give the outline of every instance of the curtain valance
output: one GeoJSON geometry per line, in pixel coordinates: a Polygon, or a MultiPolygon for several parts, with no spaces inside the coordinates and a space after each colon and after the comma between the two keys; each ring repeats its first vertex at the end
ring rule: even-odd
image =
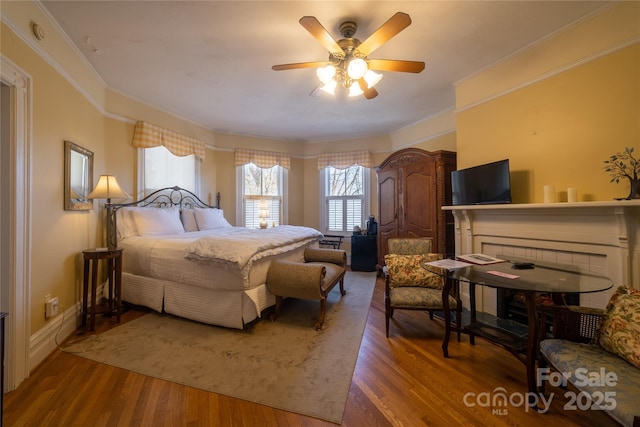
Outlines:
{"type": "Polygon", "coordinates": [[[205,144],[199,140],[146,122],[138,121],[135,126],[132,145],[138,148],[150,148],[160,146],[164,146],[172,153],[177,156],[185,156],[193,154],[201,160],[205,159],[205,144]]]}
{"type": "Polygon", "coordinates": [[[270,168],[277,165],[290,170],[290,155],[286,153],[276,152],[271,152],[249,149],[239,148],[235,150],[235,166],[241,166],[249,163],[253,163],[260,168],[270,168]]]}
{"type": "Polygon", "coordinates": [[[320,154],[317,159],[318,165],[318,170],[321,170],[329,166],[331,166],[337,169],[345,169],[356,164],[367,168],[371,168],[371,159],[370,152],[365,150],[360,151],[327,153],[320,154]]]}

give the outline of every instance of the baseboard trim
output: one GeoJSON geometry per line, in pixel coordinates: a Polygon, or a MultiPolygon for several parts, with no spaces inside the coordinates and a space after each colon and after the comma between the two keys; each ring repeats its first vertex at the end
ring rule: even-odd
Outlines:
{"type": "Polygon", "coordinates": [[[40,364],[52,353],[54,352],[58,345],[56,339],[60,343],[76,331],[80,324],[80,312],[81,314],[80,304],[78,303],[49,321],[46,326],[37,331],[30,339],[29,364],[29,372],[31,372],[40,364]]]}

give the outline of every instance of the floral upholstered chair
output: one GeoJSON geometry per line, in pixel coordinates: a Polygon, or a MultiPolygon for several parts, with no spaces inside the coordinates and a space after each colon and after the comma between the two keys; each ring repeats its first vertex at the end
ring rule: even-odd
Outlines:
{"type": "MultiPolygon", "coordinates": [[[[418,310],[427,311],[432,320],[434,312],[443,310],[442,291],[445,279],[441,276],[427,271],[421,264],[439,259],[440,255],[431,253],[431,239],[417,238],[390,238],[388,242],[389,254],[385,255],[385,266],[383,270],[385,275],[385,308],[386,336],[389,337],[389,324],[395,310],[418,310]]],[[[449,295],[449,306],[456,311],[456,322],[460,323],[461,304],[454,289],[453,295],[449,295]]]]}
{"type": "Polygon", "coordinates": [[[414,238],[389,238],[387,241],[389,254],[410,255],[418,255],[427,254],[432,252],[432,238],[425,238],[418,237],[414,238]]]}

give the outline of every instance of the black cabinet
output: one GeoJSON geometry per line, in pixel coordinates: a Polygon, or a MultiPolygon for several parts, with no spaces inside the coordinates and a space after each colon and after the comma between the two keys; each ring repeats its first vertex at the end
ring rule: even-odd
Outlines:
{"type": "Polygon", "coordinates": [[[354,271],[376,271],[377,257],[377,235],[353,235],[351,238],[351,269],[354,271]]]}

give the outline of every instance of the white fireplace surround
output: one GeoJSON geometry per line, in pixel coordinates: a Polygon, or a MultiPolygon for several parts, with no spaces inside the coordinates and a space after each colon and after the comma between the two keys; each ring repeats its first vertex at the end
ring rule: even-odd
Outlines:
{"type": "MultiPolygon", "coordinates": [[[[578,266],[589,271],[605,275],[612,279],[614,286],[608,291],[581,295],[580,305],[604,309],[615,288],[622,285],[640,288],[640,243],[637,236],[640,229],[640,200],[622,200],[624,201],[563,203],[450,206],[442,208],[452,211],[455,221],[455,240],[456,254],[483,253],[494,256],[511,255],[578,266]]],[[[496,315],[496,290],[479,286],[477,290],[478,309],[496,315]]],[[[468,290],[462,286],[463,299],[468,307],[468,290]]]]}

